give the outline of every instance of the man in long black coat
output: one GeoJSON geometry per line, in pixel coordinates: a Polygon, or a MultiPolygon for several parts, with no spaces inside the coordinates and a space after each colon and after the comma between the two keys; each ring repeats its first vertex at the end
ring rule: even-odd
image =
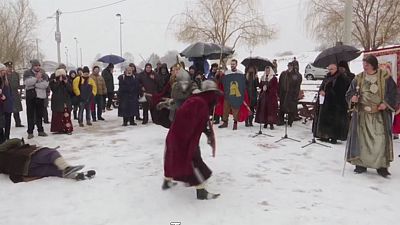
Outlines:
{"type": "Polygon", "coordinates": [[[320,87],[318,100],[316,106],[316,114],[313,126],[313,130],[315,133],[315,137],[319,137],[321,141],[329,141],[333,144],[337,144],[337,140],[346,140],[348,131],[349,119],[347,112],[348,106],[346,102],[345,96],[350,84],[349,79],[343,74],[339,72],[336,64],[331,64],[328,68],[329,72],[320,87]]]}
{"type": "Polygon", "coordinates": [[[281,74],[279,78],[279,97],[280,103],[279,112],[278,125],[284,125],[284,118],[285,114],[288,114],[288,125],[291,126],[295,118],[297,112],[298,96],[299,98],[300,87],[302,80],[301,74],[296,71],[292,62],[288,63],[288,69],[281,74]]]}

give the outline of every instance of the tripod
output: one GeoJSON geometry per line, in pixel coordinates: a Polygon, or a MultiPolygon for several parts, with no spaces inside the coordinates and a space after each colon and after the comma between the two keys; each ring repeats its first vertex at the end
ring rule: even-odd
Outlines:
{"type": "Polygon", "coordinates": [[[300,142],[301,141],[288,137],[287,131],[288,121],[288,114],[285,114],[284,121],[285,119],[285,134],[282,138],[277,141],[274,142],[277,143],[286,139],[291,140],[296,142],[300,142]]]}
{"type": "Polygon", "coordinates": [[[253,136],[252,137],[254,138],[261,135],[270,137],[274,137],[274,136],[267,134],[262,133],[262,126],[260,122],[259,127],[259,131],[253,136]]]}
{"type": "MultiPolygon", "coordinates": [[[[305,148],[314,144],[315,144],[325,147],[330,148],[332,147],[324,144],[322,144],[317,142],[315,136],[316,136],[317,124],[316,120],[318,120],[319,119],[315,116],[314,115],[312,130],[313,128],[313,137],[311,141],[306,145],[305,145],[300,148],[305,148]]],[[[316,115],[317,115],[317,113],[313,114],[316,115]]],[[[316,110],[318,109],[316,109],[315,112],[317,112],[316,110]]],[[[317,107],[316,105],[315,107],[317,107]]]]}

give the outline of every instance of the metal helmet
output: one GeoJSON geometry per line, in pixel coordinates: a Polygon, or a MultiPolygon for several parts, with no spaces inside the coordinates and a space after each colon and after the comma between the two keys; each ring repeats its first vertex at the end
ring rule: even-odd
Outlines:
{"type": "Polygon", "coordinates": [[[217,85],[214,81],[210,80],[206,80],[202,82],[201,87],[201,92],[213,91],[217,91],[220,92],[220,91],[217,85]]]}

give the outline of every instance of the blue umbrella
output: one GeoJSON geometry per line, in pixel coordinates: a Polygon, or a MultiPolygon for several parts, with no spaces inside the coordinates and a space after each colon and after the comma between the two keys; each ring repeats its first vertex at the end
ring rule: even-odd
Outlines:
{"type": "Polygon", "coordinates": [[[113,54],[109,55],[106,55],[98,59],[97,61],[110,64],[111,63],[115,65],[116,64],[117,64],[121,63],[125,61],[125,59],[119,56],[115,55],[111,55],[113,54]]]}

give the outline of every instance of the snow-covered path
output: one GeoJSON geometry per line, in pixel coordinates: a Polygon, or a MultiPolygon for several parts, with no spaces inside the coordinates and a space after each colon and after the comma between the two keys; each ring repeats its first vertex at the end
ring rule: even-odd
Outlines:
{"type": "MultiPolygon", "coordinates": [[[[97,175],[95,179],[80,182],[56,178],[47,178],[27,183],[14,184],[4,175],[0,175],[0,225],[25,225],[29,224],[54,225],[115,225],[148,224],[161,225],[180,221],[182,225],[201,224],[235,225],[240,224],[305,224],[309,225],[366,224],[396,225],[400,218],[398,211],[400,199],[400,165],[396,160],[390,169],[393,175],[390,179],[380,178],[374,170],[362,175],[353,175],[353,166],[347,165],[345,178],[341,176],[345,143],[341,143],[330,149],[315,145],[304,149],[300,148],[311,139],[310,124],[304,125],[300,122],[295,123],[293,128],[289,128],[289,137],[300,139],[301,143],[285,140],[279,143],[273,143],[283,135],[284,127],[279,127],[273,131],[263,130],[275,137],[251,137],[259,128],[246,128],[241,123],[238,131],[226,130],[217,129],[217,158],[211,158],[211,151],[204,137],[201,143],[203,158],[213,171],[213,175],[208,182],[209,191],[221,193],[220,199],[209,201],[199,201],[195,199],[195,191],[182,185],[166,191],[162,191],[164,139],[168,130],[154,124],[125,127],[121,127],[121,119],[117,118],[115,110],[104,114],[107,121],[94,123],[93,127],[80,128],[76,126],[73,136],[61,135],[51,135],[45,138],[37,137],[28,142],[53,147],[60,145],[60,151],[70,163],[77,164],[85,164],[87,169],[97,169],[97,175]]],[[[13,128],[12,137],[26,137],[25,128],[13,128]]],[[[395,142],[396,157],[399,153],[399,142],[395,142]]]]}

